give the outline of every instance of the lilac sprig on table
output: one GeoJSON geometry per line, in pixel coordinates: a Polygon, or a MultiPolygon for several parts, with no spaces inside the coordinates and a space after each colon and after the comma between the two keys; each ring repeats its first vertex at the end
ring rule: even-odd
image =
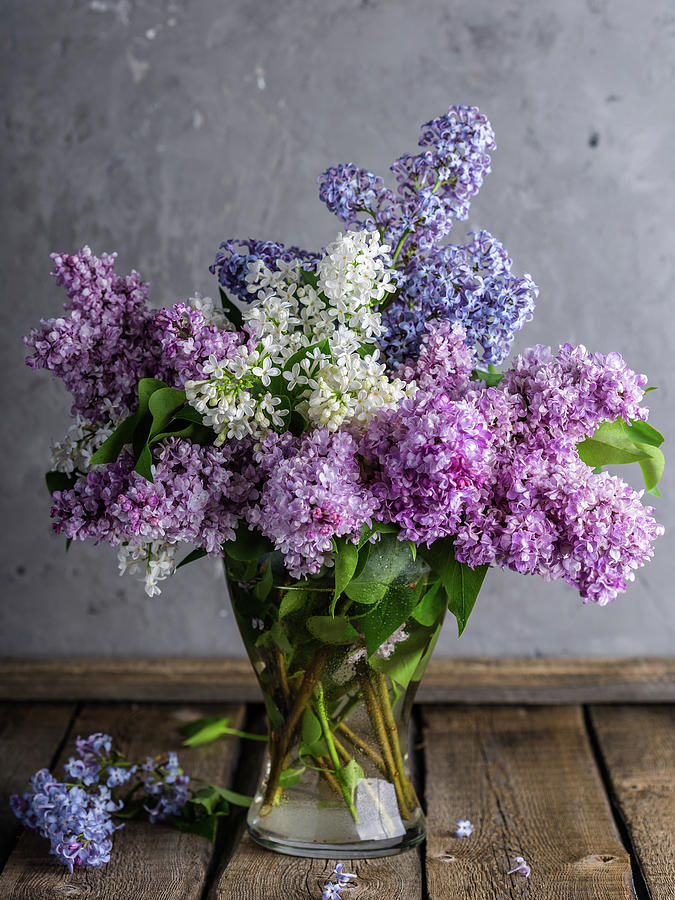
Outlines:
{"type": "Polygon", "coordinates": [[[21,795],[15,794],[10,799],[10,807],[19,820],[27,827],[37,831],[50,842],[50,852],[72,872],[75,867],[99,867],[110,860],[114,833],[124,826],[124,821],[147,814],[149,823],[166,822],[181,830],[195,833],[213,840],[217,816],[229,814],[231,804],[247,806],[251,798],[185,775],[175,753],[146,758],[142,763],[132,763],[115,747],[109,734],[95,733],[86,738],[76,738],[76,752],[64,765],[65,780],[59,782],[48,769],[41,769],[30,779],[30,790],[21,795]]]}

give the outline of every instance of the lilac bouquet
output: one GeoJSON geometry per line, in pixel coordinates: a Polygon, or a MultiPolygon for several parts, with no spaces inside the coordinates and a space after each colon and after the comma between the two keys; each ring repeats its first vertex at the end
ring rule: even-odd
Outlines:
{"type": "Polygon", "coordinates": [[[61,376],[72,395],[74,424],[54,449],[51,472],[53,530],[69,539],[105,541],[119,548],[120,570],[140,573],[150,597],[177,567],[207,554],[224,558],[237,620],[269,702],[271,767],[256,815],[266,816],[310,768],[341,798],[356,824],[366,798],[366,756],[395,789],[399,820],[407,834],[417,807],[396,728],[408,688],[419,681],[448,605],[462,633],[489,566],[571,583],[584,599],[605,605],[625,589],[663,531],[639,493],[604,466],[638,461],[653,495],[663,468],[662,435],[646,422],[646,377],[631,370],[618,353],[592,353],[583,346],[533,347],[503,366],[516,332],[531,319],[538,290],[530,275],[516,275],[504,246],[487,231],[473,232],[456,244],[447,239],[489,173],[495,135],[487,119],[474,107],[457,106],[422,127],[418,154],[401,156],[391,167],[398,186],[394,192],[379,176],[350,164],[331,167],[319,177],[319,197],[346,227],[331,244],[317,252],[252,239],[225,241],[210,269],[219,281],[220,304],[199,295],[159,311],[146,305],[148,289],[138,274],[116,275],[114,255],[54,254],[54,275],[67,294],[66,316],[44,321],[27,339],[30,366],[61,376]],[[350,703],[366,705],[372,734],[366,741],[348,724],[350,703]],[[180,561],[181,543],[193,549],[180,561]]]}

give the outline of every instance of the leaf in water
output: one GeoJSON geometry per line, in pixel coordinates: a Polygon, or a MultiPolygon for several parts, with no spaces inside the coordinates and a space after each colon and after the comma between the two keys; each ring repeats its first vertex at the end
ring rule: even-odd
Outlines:
{"type": "Polygon", "coordinates": [[[405,690],[416,672],[427,647],[429,636],[427,631],[419,628],[413,631],[407,640],[397,645],[389,658],[382,658],[375,655],[370,659],[370,664],[373,669],[386,675],[398,684],[405,690]]]}
{"type": "Polygon", "coordinates": [[[247,525],[242,524],[237,527],[235,540],[223,542],[223,549],[232,559],[245,562],[260,558],[266,554],[272,552],[274,548],[271,542],[257,531],[249,530],[247,525]]]}
{"type": "Polygon", "coordinates": [[[279,618],[281,619],[300,609],[308,603],[312,596],[310,591],[299,589],[287,589],[285,592],[279,608],[279,618]]]}
{"type": "Polygon", "coordinates": [[[307,627],[309,631],[313,636],[326,643],[345,644],[349,644],[356,640],[359,636],[357,632],[345,617],[328,615],[326,616],[311,616],[307,621],[307,627]]]}
{"type": "Polygon", "coordinates": [[[323,756],[325,749],[321,725],[318,718],[310,707],[306,707],[302,717],[301,734],[301,745],[299,749],[299,754],[303,756],[308,754],[312,756],[323,756]]]}
{"type": "Polygon", "coordinates": [[[265,568],[263,576],[254,587],[253,593],[256,599],[262,602],[266,599],[270,592],[273,582],[273,575],[272,571],[271,560],[268,559],[265,568]]]}
{"type": "Polygon", "coordinates": [[[303,766],[298,768],[290,768],[283,771],[279,778],[279,785],[282,787],[291,787],[298,783],[301,779],[306,767],[303,766]]]}
{"type": "Polygon", "coordinates": [[[340,766],[336,771],[336,775],[341,784],[347,788],[352,802],[354,799],[354,795],[357,785],[364,777],[364,772],[360,765],[352,758],[344,766],[340,766]]]}

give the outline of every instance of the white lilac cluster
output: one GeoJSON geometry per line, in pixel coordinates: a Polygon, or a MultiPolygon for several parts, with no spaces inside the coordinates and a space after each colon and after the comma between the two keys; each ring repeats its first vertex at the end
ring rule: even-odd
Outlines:
{"type": "Polygon", "coordinates": [[[103,424],[92,424],[88,422],[81,416],[77,415],[74,422],[69,428],[65,436],[61,441],[53,442],[51,446],[51,470],[67,474],[78,472],[84,473],[88,470],[92,455],[113,432],[117,423],[117,418],[113,419],[103,424]]]}
{"type": "Polygon", "coordinates": [[[144,580],[146,593],[150,598],[162,593],[157,584],[174,574],[176,567],[176,557],[178,545],[159,540],[145,541],[140,540],[136,542],[128,542],[121,545],[118,551],[118,562],[120,575],[127,573],[140,576],[144,580]]]}
{"type": "Polygon", "coordinates": [[[374,343],[382,334],[381,314],[372,307],[396,289],[389,265],[389,247],[381,243],[377,231],[340,234],[319,261],[316,276],[308,277],[298,260],[280,263],[273,271],[259,258],[249,264],[248,291],[256,297],[242,314],[246,338],[225,360],[211,356],[204,366],[205,379],[185,382],[186,398],[218,435],[216,443],[251,436],[260,442],[272,430],[288,429],[292,412],[296,412],[313,428],[325,427],[331,432],[350,425],[361,431],[382,407],[396,408],[403,397],[414,393],[416,386],[388,376],[378,348],[374,343]]]}

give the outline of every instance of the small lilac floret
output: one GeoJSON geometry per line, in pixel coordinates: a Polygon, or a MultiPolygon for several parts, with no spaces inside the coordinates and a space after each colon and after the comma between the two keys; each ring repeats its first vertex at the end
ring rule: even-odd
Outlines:
{"type": "Polygon", "coordinates": [[[356,874],[344,872],[344,863],[338,863],[335,868],[331,876],[336,878],[335,884],[331,881],[324,885],[322,891],[321,900],[340,900],[343,891],[345,887],[351,886],[350,881],[357,878],[356,874]]]}
{"type": "Polygon", "coordinates": [[[474,831],[474,827],[470,820],[461,819],[456,822],[457,828],[455,833],[458,838],[466,837],[470,837],[474,831]]]}
{"type": "Polygon", "coordinates": [[[514,861],[517,865],[506,873],[509,874],[513,874],[517,873],[525,878],[529,878],[531,871],[531,867],[522,856],[516,856],[514,861]]]}

